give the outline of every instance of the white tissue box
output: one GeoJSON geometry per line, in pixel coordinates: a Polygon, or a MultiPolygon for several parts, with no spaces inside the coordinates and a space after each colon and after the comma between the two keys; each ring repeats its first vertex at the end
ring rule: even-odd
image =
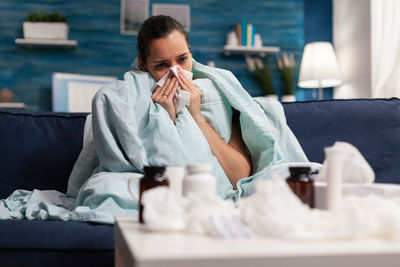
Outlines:
{"type": "MultiPolygon", "coordinates": [[[[400,185],[396,184],[383,184],[379,183],[369,184],[360,184],[344,183],[342,186],[342,192],[343,196],[355,195],[358,196],[365,196],[369,194],[374,194],[378,195],[382,197],[400,197],[400,185]]],[[[322,209],[326,209],[326,182],[314,182],[314,196],[315,208],[322,209]]]]}

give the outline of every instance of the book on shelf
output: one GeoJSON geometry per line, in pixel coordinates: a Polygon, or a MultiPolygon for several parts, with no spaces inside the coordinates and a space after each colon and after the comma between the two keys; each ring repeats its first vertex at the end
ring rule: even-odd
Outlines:
{"type": "Polygon", "coordinates": [[[246,42],[246,46],[252,46],[251,42],[252,36],[252,24],[247,24],[247,31],[246,42]]]}
{"type": "Polygon", "coordinates": [[[236,25],[235,30],[238,42],[238,43],[236,44],[240,46],[242,42],[242,35],[241,24],[239,23],[237,24],[236,25]]]}
{"type": "Polygon", "coordinates": [[[254,47],[255,45],[255,36],[256,32],[255,27],[252,23],[252,29],[251,42],[251,46],[254,47]]]}
{"type": "Polygon", "coordinates": [[[242,35],[241,41],[242,39],[241,44],[242,46],[246,46],[247,38],[247,23],[244,19],[241,23],[241,37],[242,35]]]}
{"type": "Polygon", "coordinates": [[[243,46],[254,47],[255,45],[254,37],[256,33],[254,24],[249,23],[248,24],[246,20],[242,20],[241,23],[237,23],[235,27],[235,32],[237,37],[238,43],[239,46],[243,46]]]}

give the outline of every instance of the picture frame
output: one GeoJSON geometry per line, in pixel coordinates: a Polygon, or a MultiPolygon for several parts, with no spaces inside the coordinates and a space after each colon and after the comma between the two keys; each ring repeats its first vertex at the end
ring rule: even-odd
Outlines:
{"type": "Polygon", "coordinates": [[[191,23],[190,5],[186,4],[159,4],[154,3],[153,5],[152,3],[152,14],[153,16],[160,15],[166,15],[170,16],[174,18],[181,23],[185,30],[188,32],[190,31],[191,23]]]}
{"type": "Polygon", "coordinates": [[[121,7],[120,26],[120,30],[121,34],[126,35],[137,35],[142,23],[149,17],[149,0],[121,0],[121,7]]]}

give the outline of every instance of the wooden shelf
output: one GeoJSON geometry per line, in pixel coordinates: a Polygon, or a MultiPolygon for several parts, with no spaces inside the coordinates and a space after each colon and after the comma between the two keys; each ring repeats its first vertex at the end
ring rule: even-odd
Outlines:
{"type": "Polygon", "coordinates": [[[24,103],[14,102],[0,102],[0,108],[5,109],[25,109],[26,107],[24,103]]]}
{"type": "Polygon", "coordinates": [[[17,38],[16,40],[15,38],[15,43],[22,46],[42,46],[61,47],[76,47],[78,43],[76,40],[69,40],[49,39],[31,39],[17,38]]]}
{"type": "Polygon", "coordinates": [[[260,56],[264,56],[267,54],[276,53],[280,51],[280,47],[269,46],[259,47],[236,46],[232,46],[226,45],[222,48],[224,49],[224,53],[225,55],[236,54],[259,54],[260,56]]]}

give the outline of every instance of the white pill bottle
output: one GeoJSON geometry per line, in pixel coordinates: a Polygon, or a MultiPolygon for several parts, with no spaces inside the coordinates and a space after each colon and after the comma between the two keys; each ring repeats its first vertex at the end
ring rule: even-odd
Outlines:
{"type": "Polygon", "coordinates": [[[183,195],[186,196],[191,192],[198,194],[205,195],[214,196],[217,194],[216,189],[216,179],[212,172],[212,165],[205,163],[198,163],[196,164],[190,164],[186,166],[188,174],[183,181],[183,195]]]}

